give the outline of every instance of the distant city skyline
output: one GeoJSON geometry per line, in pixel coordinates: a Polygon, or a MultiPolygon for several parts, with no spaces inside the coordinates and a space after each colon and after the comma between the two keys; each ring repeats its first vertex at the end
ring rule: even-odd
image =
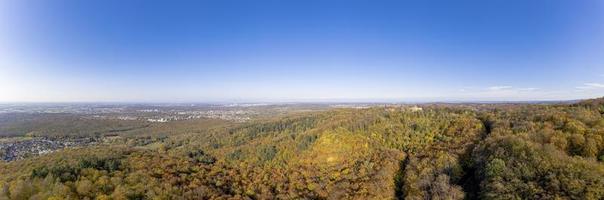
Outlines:
{"type": "Polygon", "coordinates": [[[0,102],[412,102],[569,100],[604,97],[604,1],[595,0],[579,1],[548,0],[474,1],[262,1],[116,1],[24,1],[9,0],[0,2],[0,102]]]}

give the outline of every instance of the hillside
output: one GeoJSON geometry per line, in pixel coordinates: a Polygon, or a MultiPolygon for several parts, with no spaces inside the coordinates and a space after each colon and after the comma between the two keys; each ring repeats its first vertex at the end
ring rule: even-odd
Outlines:
{"type": "MultiPolygon", "coordinates": [[[[407,106],[378,106],[362,109],[340,108],[323,111],[304,112],[240,123],[189,121],[139,128],[124,131],[133,136],[155,131],[151,136],[181,128],[178,134],[161,134],[165,138],[143,145],[116,143],[66,149],[42,156],[0,164],[0,199],[604,199],[604,100],[598,99],[567,105],[492,104],[488,105],[422,105],[421,109],[407,106]]],[[[134,126],[139,124],[122,124],[115,128],[134,126]]]]}

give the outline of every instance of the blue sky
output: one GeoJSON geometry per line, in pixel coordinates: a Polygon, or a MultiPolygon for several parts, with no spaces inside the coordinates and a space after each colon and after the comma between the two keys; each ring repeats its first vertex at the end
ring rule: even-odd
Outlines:
{"type": "Polygon", "coordinates": [[[604,2],[597,0],[573,1],[540,0],[474,1],[415,1],[315,1],[311,0],[271,1],[224,0],[208,1],[128,1],[106,0],[88,1],[62,0],[54,1],[6,0],[0,2],[0,101],[152,101],[175,102],[250,101],[437,101],[470,100],[553,100],[604,97],[604,2]]]}

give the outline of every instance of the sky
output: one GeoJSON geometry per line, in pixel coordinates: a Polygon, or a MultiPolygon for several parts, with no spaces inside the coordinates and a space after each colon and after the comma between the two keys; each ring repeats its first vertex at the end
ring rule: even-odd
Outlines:
{"type": "Polygon", "coordinates": [[[1,0],[0,5],[0,102],[132,102],[303,101],[491,101],[560,100],[592,98],[604,96],[604,1],[598,0],[457,0],[405,0],[401,1],[373,0],[320,1],[308,0],[218,0],[214,1],[72,0],[41,1],[31,0],[1,0]]]}

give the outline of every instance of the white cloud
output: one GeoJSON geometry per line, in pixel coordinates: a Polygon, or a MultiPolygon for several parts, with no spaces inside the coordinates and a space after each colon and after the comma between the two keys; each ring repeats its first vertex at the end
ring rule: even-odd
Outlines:
{"type": "Polygon", "coordinates": [[[531,87],[519,88],[515,88],[511,86],[491,86],[493,87],[488,87],[486,91],[483,91],[486,93],[495,96],[516,96],[522,94],[527,94],[535,92],[540,89],[539,88],[531,87]]]}
{"type": "Polygon", "coordinates": [[[493,86],[487,88],[487,91],[494,92],[529,92],[539,90],[539,88],[530,87],[522,88],[515,88],[511,86],[493,86]]]}
{"type": "Polygon", "coordinates": [[[583,90],[599,89],[603,89],[604,88],[604,84],[598,83],[585,83],[581,86],[577,86],[576,89],[583,90]]]}
{"type": "Polygon", "coordinates": [[[526,92],[539,90],[539,88],[520,88],[516,90],[526,92]]]}
{"type": "Polygon", "coordinates": [[[488,90],[494,91],[505,90],[510,89],[513,87],[511,86],[491,86],[493,87],[489,87],[488,90]]]}
{"type": "Polygon", "coordinates": [[[604,88],[604,84],[596,83],[588,83],[584,84],[584,85],[592,87],[600,88],[604,88]]]}
{"type": "Polygon", "coordinates": [[[566,93],[562,91],[554,91],[536,87],[531,87],[527,86],[523,87],[517,87],[506,85],[497,85],[499,86],[481,87],[465,87],[458,90],[459,92],[453,98],[472,100],[500,101],[512,101],[535,100],[558,100],[573,99],[568,96],[568,92],[566,93]]]}

